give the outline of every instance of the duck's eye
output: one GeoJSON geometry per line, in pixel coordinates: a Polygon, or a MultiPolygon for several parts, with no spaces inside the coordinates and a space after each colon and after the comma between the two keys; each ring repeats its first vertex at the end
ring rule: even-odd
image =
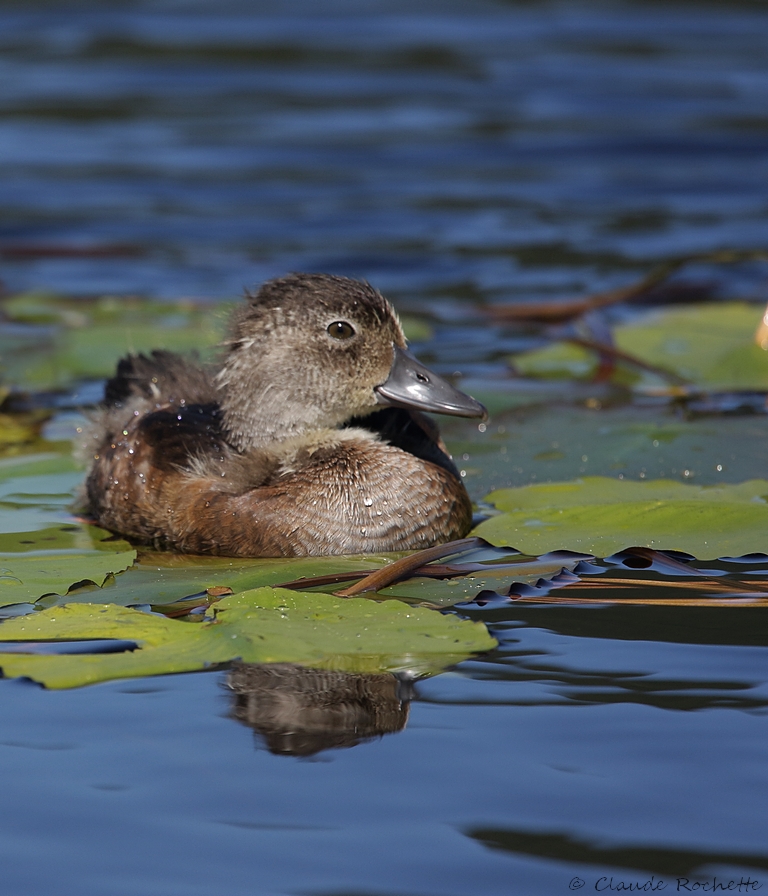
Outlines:
{"type": "Polygon", "coordinates": [[[336,339],[348,339],[355,335],[355,330],[350,324],[345,321],[336,321],[327,326],[327,331],[330,336],[336,339]]]}

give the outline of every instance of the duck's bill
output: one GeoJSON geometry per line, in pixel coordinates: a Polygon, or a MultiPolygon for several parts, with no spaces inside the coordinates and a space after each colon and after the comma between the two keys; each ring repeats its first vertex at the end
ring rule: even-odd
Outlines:
{"type": "Polygon", "coordinates": [[[407,351],[395,346],[393,363],[388,379],[382,384],[374,389],[379,403],[388,406],[411,408],[436,413],[465,417],[479,417],[485,419],[487,415],[486,408],[474,399],[456,389],[449,383],[432,372],[407,351]]]}

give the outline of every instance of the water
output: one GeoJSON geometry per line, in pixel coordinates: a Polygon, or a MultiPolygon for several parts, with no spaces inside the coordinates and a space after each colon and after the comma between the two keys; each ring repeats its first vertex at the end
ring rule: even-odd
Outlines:
{"type": "MultiPolygon", "coordinates": [[[[324,270],[368,278],[407,311],[429,313],[436,336],[423,350],[443,370],[460,369],[481,377],[499,369],[522,335],[476,321],[473,310],[484,303],[581,294],[625,284],[664,258],[728,246],[763,247],[768,233],[768,11],[759,3],[416,2],[311,3],[102,3],[1,4],[0,17],[0,275],[9,290],[231,298],[247,285],[290,270],[324,270]]],[[[404,730],[301,758],[269,752],[265,738],[236,719],[226,673],[172,676],[56,694],[19,682],[3,682],[0,730],[3,888],[9,893],[212,894],[564,894],[577,876],[586,891],[662,878],[677,893],[679,878],[768,881],[765,828],[766,628],[761,610],[638,609],[511,609],[484,614],[502,644],[497,652],[415,686],[404,730]]],[[[533,426],[510,471],[473,452],[475,496],[498,484],[577,475],[591,425],[585,410],[548,408],[501,423],[533,426]],[[535,461],[556,438],[565,444],[557,459],[535,461]]],[[[637,445],[631,463],[655,475],[689,462],[686,451],[719,463],[706,434],[716,423],[697,424],[650,461],[637,445]]],[[[717,280],[716,294],[765,297],[765,268],[745,264],[726,273],[701,266],[693,275],[717,280]]],[[[756,417],[745,440],[731,447],[730,481],[760,475],[766,426],[756,417]]],[[[478,434],[463,423],[450,428],[452,445],[475,452],[478,434]]],[[[615,420],[650,423],[654,409],[623,409],[615,420]]]]}
{"type": "Polygon", "coordinates": [[[567,625],[548,626],[546,617],[499,627],[505,646],[493,662],[478,662],[419,685],[406,730],[363,745],[296,759],[258,749],[250,730],[228,717],[232,705],[218,675],[194,675],[106,685],[69,693],[49,693],[14,681],[5,685],[3,699],[4,882],[9,892],[44,893],[70,880],[85,894],[180,893],[544,893],[565,891],[573,876],[588,881],[588,892],[604,874],[626,881],[645,881],[653,872],[674,887],[678,877],[705,879],[748,874],[763,883],[768,865],[760,820],[764,815],[765,646],[703,641],[690,611],[678,619],[655,611],[655,625],[678,622],[697,629],[688,643],[655,642],[651,632],[634,641],[630,627],[580,633],[579,609],[567,625]]]}
{"type": "Polygon", "coordinates": [[[294,269],[322,269],[367,277],[406,304],[417,296],[503,298],[606,288],[646,262],[672,253],[764,244],[768,203],[768,75],[765,62],[766,13],[761,5],[730,3],[332,3],[320,15],[313,4],[293,3],[5,4],[0,8],[2,193],[0,227],[4,249],[31,243],[86,247],[117,245],[138,255],[97,259],[4,259],[4,277],[11,289],[46,286],[67,292],[233,295],[254,282],[294,269]]]}

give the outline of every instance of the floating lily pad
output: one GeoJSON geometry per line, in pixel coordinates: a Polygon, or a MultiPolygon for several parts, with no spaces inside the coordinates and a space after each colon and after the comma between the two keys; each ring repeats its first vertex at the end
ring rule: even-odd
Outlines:
{"type": "MultiPolygon", "coordinates": [[[[49,412],[42,411],[14,414],[0,413],[0,453],[10,453],[14,447],[19,446],[33,444],[39,439],[41,424],[49,416],[49,412]]],[[[0,400],[2,396],[2,390],[0,390],[0,400]]]]}
{"type": "MultiPolygon", "coordinates": [[[[214,586],[227,586],[238,592],[263,586],[277,586],[282,583],[305,577],[374,569],[390,561],[394,555],[361,556],[356,558],[335,557],[254,559],[191,556],[168,553],[140,553],[135,566],[111,585],[108,598],[110,602],[125,606],[139,604],[169,604],[214,586]]],[[[83,592],[78,595],[68,595],[67,601],[93,601],[93,595],[83,592]]],[[[344,586],[335,586],[325,590],[334,591],[344,586]]]]}
{"type": "MultiPolygon", "coordinates": [[[[468,565],[476,567],[454,578],[430,578],[422,576],[415,576],[381,590],[378,594],[418,603],[423,602],[431,606],[449,607],[472,599],[481,591],[487,589],[507,589],[510,582],[534,584],[542,579],[548,579],[560,573],[564,568],[573,569],[581,558],[577,553],[562,552],[533,557],[522,554],[510,554],[500,549],[496,557],[489,557],[484,562],[468,565]]],[[[457,566],[471,559],[470,555],[459,559],[457,566]]]]}
{"type": "Polygon", "coordinates": [[[50,451],[0,460],[0,606],[34,601],[46,594],[66,595],[72,587],[86,582],[99,587],[109,578],[131,566],[137,554],[125,540],[115,538],[104,530],[73,520],[68,508],[72,503],[74,491],[82,479],[82,472],[77,470],[69,453],[50,451]]]}
{"type": "Polygon", "coordinates": [[[290,662],[312,667],[354,672],[406,672],[417,675],[438,671],[474,653],[496,646],[484,625],[409,607],[395,600],[379,603],[363,599],[345,600],[324,595],[299,593],[282,589],[260,588],[223,599],[215,608],[215,620],[196,623],[174,620],[113,605],[83,604],[68,605],[9,620],[0,625],[1,642],[116,639],[135,642],[138,649],[121,653],[85,655],[37,655],[3,654],[0,642],[0,665],[6,677],[26,676],[52,688],[74,687],[113,679],[197,670],[236,659],[257,663],[290,662]]]}
{"type": "Polygon", "coordinates": [[[0,533],[0,606],[37,600],[40,596],[51,594],[66,595],[75,586],[89,584],[100,587],[107,578],[130,567],[137,554],[124,540],[112,538],[105,530],[74,524],[65,524],[28,532],[0,533]]]}
{"type": "Polygon", "coordinates": [[[560,379],[564,378],[585,379],[591,378],[596,372],[599,362],[595,353],[579,345],[562,342],[557,342],[550,345],[516,355],[514,359],[514,366],[517,372],[523,375],[545,379],[560,379]]]}
{"type": "Polygon", "coordinates": [[[512,545],[525,553],[537,555],[551,550],[571,549],[604,557],[633,545],[688,552],[701,559],[743,555],[751,552],[768,551],[768,480],[753,480],[736,485],[699,486],[666,480],[638,482],[597,477],[588,477],[574,481],[499,490],[486,498],[503,513],[480,524],[474,533],[496,543],[512,545]]]}
{"type": "Polygon", "coordinates": [[[709,304],[658,312],[640,320],[618,327],[615,334],[616,343],[619,348],[655,366],[673,371],[698,385],[722,389],[768,389],[768,353],[755,344],[754,335],[762,316],[762,308],[739,302],[709,304]]]}
{"type": "MultiPolygon", "coordinates": [[[[754,335],[763,313],[760,307],[741,302],[689,306],[683,309],[656,311],[614,329],[614,340],[618,349],[658,369],[671,372],[701,387],[732,390],[745,389],[768,390],[768,352],[756,345],[754,335]]],[[[596,353],[582,347],[565,343],[556,343],[542,349],[520,354],[514,360],[516,370],[529,376],[544,377],[591,378],[597,369],[596,353]]],[[[620,382],[641,388],[657,383],[658,379],[636,369],[628,376],[622,361],[616,375],[620,382]]]]}
{"type": "Polygon", "coordinates": [[[181,351],[197,350],[204,352],[219,342],[226,326],[227,306],[187,302],[163,303],[133,298],[104,297],[93,300],[78,300],[44,294],[28,294],[8,298],[3,303],[3,310],[11,320],[28,326],[18,334],[14,345],[8,345],[3,354],[3,377],[5,381],[37,388],[60,388],[82,379],[105,377],[112,373],[119,358],[131,352],[145,352],[159,348],[181,351]]]}
{"type": "Polygon", "coordinates": [[[69,445],[64,448],[48,443],[44,446],[49,450],[37,451],[23,455],[0,459],[0,482],[25,476],[31,476],[72,473],[78,469],[77,465],[72,457],[69,445]],[[59,451],[51,450],[55,447],[60,447],[59,451]]]}
{"type": "Polygon", "coordinates": [[[446,441],[466,476],[465,481],[472,495],[478,498],[494,490],[538,483],[566,481],[583,476],[601,476],[639,480],[671,479],[699,485],[717,485],[767,477],[766,448],[768,441],[768,414],[753,414],[689,419],[666,407],[621,405],[592,409],[583,406],[559,405],[554,409],[543,406],[490,419],[485,432],[450,420],[442,426],[446,441]]]}
{"type": "MultiPolygon", "coordinates": [[[[318,593],[336,593],[367,574],[407,554],[396,553],[347,557],[270,558],[256,559],[203,557],[165,553],[140,553],[135,565],[109,585],[108,601],[122,606],[151,605],[162,607],[202,593],[211,587],[226,586],[236,592],[263,586],[276,587],[291,581],[293,587],[318,593]],[[338,575],[351,577],[316,586],[312,581],[317,577],[338,575]]],[[[460,563],[471,563],[466,573],[454,578],[412,577],[376,592],[380,598],[396,598],[412,604],[447,608],[471,598],[482,588],[490,587],[501,578],[532,583],[576,564],[577,558],[552,555],[534,558],[496,548],[486,551],[476,551],[460,558],[460,563]]],[[[95,595],[84,590],[61,598],[58,603],[92,602],[95,595]]]]}
{"type": "Polygon", "coordinates": [[[106,579],[127,569],[135,561],[136,551],[130,550],[117,553],[91,551],[82,553],[62,553],[58,552],[21,554],[0,553],[0,606],[36,600],[46,594],[66,595],[68,591],[88,585],[102,586],[106,579]]]}

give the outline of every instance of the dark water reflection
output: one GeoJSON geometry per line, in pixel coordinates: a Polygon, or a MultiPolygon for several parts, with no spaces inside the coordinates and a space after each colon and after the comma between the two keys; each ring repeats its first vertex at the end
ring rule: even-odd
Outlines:
{"type": "MultiPolygon", "coordinates": [[[[369,278],[407,311],[428,311],[436,333],[423,354],[441,370],[489,378],[528,334],[467,322],[478,304],[593,292],[626,283],[663,258],[728,246],[764,247],[768,230],[768,10],[759,2],[373,2],[124,2],[0,3],[0,277],[10,290],[50,288],[63,292],[231,297],[247,285],[289,270],[324,270],[369,278]]],[[[240,670],[227,674],[177,676],[56,693],[13,681],[0,688],[3,890],[31,895],[75,888],[79,894],[346,894],[558,894],[579,874],[589,893],[600,874],[698,874],[731,867],[766,882],[766,627],[760,609],[538,608],[517,606],[480,613],[501,640],[499,650],[416,685],[411,702],[395,678],[358,681],[290,670],[240,670]]],[[[482,452],[476,431],[448,429],[453,450],[473,455],[477,488],[576,474],[595,432],[590,411],[511,413],[495,421],[482,452]],[[482,460],[514,443],[498,427],[515,425],[535,433],[503,469],[482,460]]],[[[703,423],[649,460],[645,441],[634,446],[626,475],[676,475],[692,451],[712,469],[723,461],[703,423]]],[[[764,297],[764,266],[743,265],[723,275],[701,265],[688,272],[718,295],[764,297]]],[[[765,474],[760,420],[726,458],[728,481],[765,474]]],[[[657,411],[645,407],[641,422],[652,424],[657,411]]]]}
{"type": "MultiPolygon", "coordinates": [[[[490,848],[538,858],[550,858],[598,868],[610,868],[659,874],[672,878],[693,876],[693,880],[704,877],[707,866],[723,866],[740,869],[768,870],[768,856],[762,854],[702,852],[626,846],[622,848],[603,848],[560,834],[533,834],[528,832],[509,830],[473,829],[466,834],[490,848]]],[[[690,880],[679,889],[685,892],[685,886],[691,884],[690,880]]],[[[722,883],[727,885],[730,875],[726,876],[722,883]]],[[[604,890],[610,890],[606,880],[604,890]]],[[[654,892],[649,886],[645,892],[654,892]]],[[[742,886],[743,893],[750,891],[742,886]]]]}
{"type": "Polygon", "coordinates": [[[253,729],[255,734],[271,752],[279,755],[310,756],[325,750],[352,747],[376,737],[401,731],[406,726],[411,696],[409,683],[389,674],[367,675],[307,669],[291,664],[262,665],[237,663],[227,675],[226,685],[233,695],[231,716],[253,729]]]}
{"type": "Polygon", "coordinates": [[[461,703],[467,700],[520,705],[604,705],[629,702],[671,711],[722,708],[765,711],[768,706],[768,685],[759,667],[768,645],[762,610],[682,607],[614,607],[596,609],[551,607],[529,608],[468,615],[487,620],[495,615],[497,623],[491,627],[501,647],[487,658],[469,661],[461,666],[464,673],[472,678],[472,685],[457,686],[453,681],[444,690],[439,680],[423,685],[421,698],[461,703]]]}

